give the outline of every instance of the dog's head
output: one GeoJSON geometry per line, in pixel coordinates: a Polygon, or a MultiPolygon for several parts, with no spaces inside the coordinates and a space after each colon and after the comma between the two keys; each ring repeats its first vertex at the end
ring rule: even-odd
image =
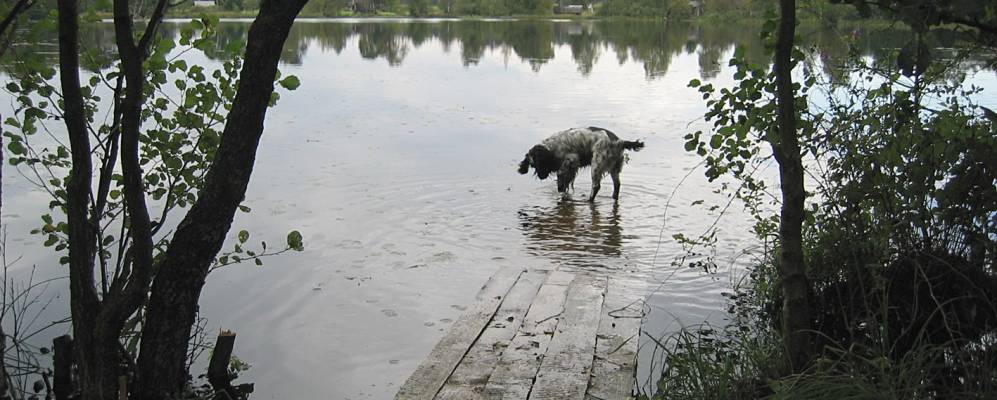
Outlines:
{"type": "Polygon", "coordinates": [[[536,145],[526,154],[523,160],[520,164],[518,170],[519,174],[526,174],[532,166],[538,178],[542,180],[547,178],[553,172],[557,171],[560,166],[558,161],[554,154],[545,147],[541,145],[536,145]]]}

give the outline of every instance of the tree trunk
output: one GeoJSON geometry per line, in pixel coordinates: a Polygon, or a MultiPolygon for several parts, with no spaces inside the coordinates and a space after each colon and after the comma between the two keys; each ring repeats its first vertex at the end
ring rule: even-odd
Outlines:
{"type": "Polygon", "coordinates": [[[69,400],[73,392],[72,377],[72,371],[73,359],[72,354],[73,350],[73,341],[69,335],[64,335],[58,337],[53,340],[53,393],[56,400],[69,400]]]}
{"type": "Polygon", "coordinates": [[[117,339],[118,332],[109,332],[100,328],[99,318],[101,307],[94,284],[93,265],[95,244],[92,227],[87,218],[88,207],[91,191],[92,170],[89,140],[79,78],[78,15],[77,0],[58,0],[60,80],[64,99],[64,117],[70,142],[72,158],[72,167],[67,185],[67,217],[69,236],[71,314],[73,322],[74,347],[83,399],[115,399],[119,363],[117,339]]]}
{"type": "Polygon", "coordinates": [[[217,337],[215,343],[208,366],[207,377],[210,383],[216,392],[220,391],[226,393],[230,398],[235,399],[240,397],[231,383],[233,377],[229,371],[229,367],[233,353],[236,334],[230,331],[221,331],[217,337]]]}
{"type": "Polygon", "coordinates": [[[186,379],[186,357],[191,328],[195,321],[199,296],[211,263],[223,244],[238,206],[244,197],[252,170],[270,97],[273,92],[279,58],[286,38],[295,18],[307,0],[264,0],[261,4],[259,14],[251,26],[238,90],[226,123],[215,161],[208,172],[198,200],[178,226],[153,283],[144,326],[139,361],[141,399],[164,399],[182,392],[186,379]]]}
{"type": "Polygon", "coordinates": [[[778,265],[784,299],[783,310],[784,338],[792,372],[797,373],[803,370],[810,357],[811,323],[808,295],[808,286],[802,249],[802,229],[805,195],[803,167],[798,136],[792,75],[792,58],[795,30],[795,0],[780,0],[781,15],[778,31],[774,66],[776,75],[778,114],[778,143],[773,143],[773,151],[779,166],[782,196],[778,265]]]}

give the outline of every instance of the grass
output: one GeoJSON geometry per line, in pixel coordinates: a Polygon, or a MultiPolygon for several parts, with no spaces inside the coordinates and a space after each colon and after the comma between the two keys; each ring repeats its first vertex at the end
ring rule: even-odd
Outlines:
{"type": "Polygon", "coordinates": [[[806,373],[787,377],[774,382],[772,399],[856,400],[871,399],[895,400],[947,398],[952,399],[997,399],[997,381],[994,370],[987,366],[993,364],[993,354],[988,355],[988,359],[975,362],[959,362],[955,360],[970,354],[966,351],[953,351],[951,346],[933,346],[925,345],[916,348],[895,360],[885,355],[876,353],[866,354],[862,350],[854,348],[845,349],[837,348],[826,349],[824,353],[806,373]]]}
{"type": "Polygon", "coordinates": [[[755,334],[730,328],[720,333],[707,326],[694,329],[684,329],[659,341],[655,340],[659,350],[664,352],[664,363],[662,372],[657,384],[657,390],[652,400],[689,399],[720,400],[735,399],[755,399],[766,392],[765,379],[776,375],[781,366],[778,343],[771,341],[771,335],[755,334]]]}
{"type": "MultiPolygon", "coordinates": [[[[776,400],[866,400],[997,399],[997,370],[991,368],[997,360],[997,354],[991,346],[945,346],[921,345],[895,359],[881,351],[854,345],[848,348],[827,347],[803,374],[785,375],[781,343],[774,331],[755,334],[725,332],[717,335],[711,328],[693,330],[685,329],[659,341],[654,339],[664,355],[664,367],[651,400],[691,399],[710,400],[769,399],[776,400]]],[[[640,400],[650,399],[645,394],[640,400]]]]}

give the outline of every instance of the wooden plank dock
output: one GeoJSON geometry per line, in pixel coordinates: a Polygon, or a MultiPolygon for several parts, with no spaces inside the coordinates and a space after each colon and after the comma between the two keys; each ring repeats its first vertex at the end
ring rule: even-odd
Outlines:
{"type": "Polygon", "coordinates": [[[503,269],[491,277],[478,293],[475,305],[459,318],[422,363],[402,386],[396,396],[396,400],[546,399],[607,400],[634,399],[635,364],[640,324],[639,313],[622,313],[632,302],[622,280],[602,274],[548,270],[503,269]]]}

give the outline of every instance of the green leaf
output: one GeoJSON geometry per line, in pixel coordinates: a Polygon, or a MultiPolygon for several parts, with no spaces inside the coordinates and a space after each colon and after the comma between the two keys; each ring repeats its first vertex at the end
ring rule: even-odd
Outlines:
{"type": "Polygon", "coordinates": [[[183,105],[185,108],[189,108],[193,107],[197,104],[198,100],[198,98],[197,97],[192,95],[193,94],[189,94],[185,97],[183,105]]]}
{"type": "Polygon", "coordinates": [[[279,84],[283,87],[288,90],[296,90],[300,85],[300,81],[295,75],[290,75],[285,78],[279,81],[279,84]]]}
{"type": "Polygon", "coordinates": [[[249,232],[245,230],[241,230],[238,234],[238,239],[240,243],[245,243],[249,238],[249,232]]]}
{"type": "Polygon", "coordinates": [[[300,232],[295,230],[290,232],[287,236],[287,246],[292,249],[296,251],[301,251],[304,249],[303,244],[303,238],[300,232]]]}
{"type": "Polygon", "coordinates": [[[731,62],[734,62],[735,59],[739,59],[744,58],[744,57],[746,53],[746,48],[743,46],[736,46],[735,51],[731,62]]]}
{"type": "Polygon", "coordinates": [[[701,81],[698,79],[693,79],[689,82],[688,86],[693,88],[698,87],[701,85],[701,81]]]}
{"type": "Polygon", "coordinates": [[[263,261],[260,259],[258,258],[254,260],[256,265],[259,266],[263,266],[263,261]]]}
{"type": "Polygon", "coordinates": [[[723,142],[723,136],[722,136],[718,134],[711,137],[711,139],[710,144],[711,148],[716,149],[720,148],[723,142]]]}
{"type": "Polygon", "coordinates": [[[13,141],[8,144],[8,148],[13,154],[18,155],[25,155],[27,152],[27,150],[20,141],[13,141]]]}
{"type": "Polygon", "coordinates": [[[182,165],[182,161],[178,158],[168,158],[164,160],[164,164],[171,170],[175,170],[179,169],[182,165]]]}

